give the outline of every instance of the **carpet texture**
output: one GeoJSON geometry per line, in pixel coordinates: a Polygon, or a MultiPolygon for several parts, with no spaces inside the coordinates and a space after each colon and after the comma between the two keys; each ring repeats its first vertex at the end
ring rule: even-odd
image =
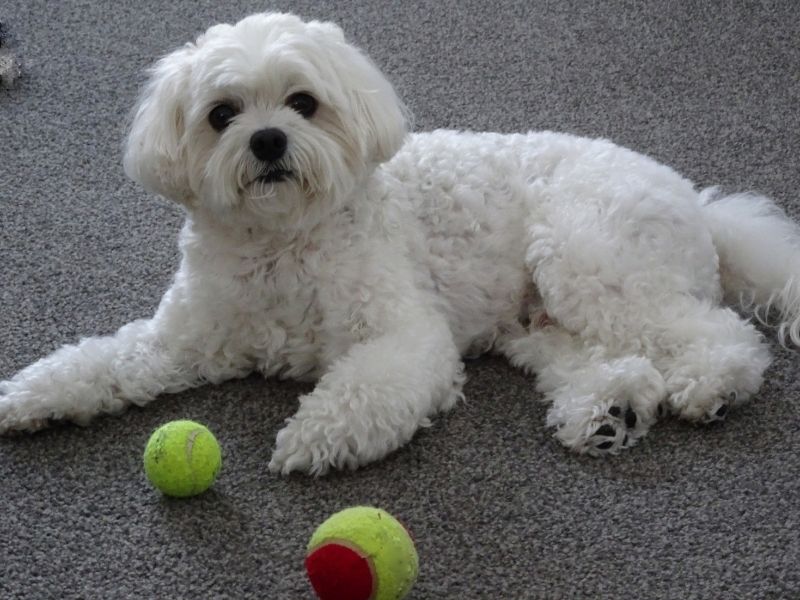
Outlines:
{"type": "MultiPolygon", "coordinates": [[[[303,569],[304,547],[316,524],[341,507],[367,502],[395,513],[414,533],[421,559],[421,576],[409,599],[632,598],[800,598],[800,355],[775,344],[776,358],[760,394],[721,425],[703,429],[675,421],[661,421],[639,446],[610,461],[578,457],[563,449],[544,426],[545,406],[538,402],[533,381],[492,356],[468,363],[467,400],[415,437],[408,446],[367,469],[320,478],[272,476],[266,469],[275,435],[308,385],[252,378],[166,397],[117,418],[101,418],[85,428],[63,425],[36,435],[0,439],[0,598],[171,598],[295,599],[312,597],[303,569]],[[208,423],[224,447],[224,469],[213,491],[186,501],[166,500],[150,489],[141,471],[141,452],[152,428],[179,417],[208,423]]],[[[148,64],[210,25],[269,8],[337,21],[385,70],[415,115],[415,129],[462,128],[511,131],[549,129],[606,137],[665,161],[701,185],[766,192],[794,216],[800,216],[800,43],[797,6],[793,0],[691,2],[542,0],[336,1],[210,1],[2,0],[0,15],[24,72],[14,89],[0,91],[0,380],[60,345],[87,335],[110,333],[126,322],[152,313],[177,263],[175,239],[182,217],[180,208],[146,194],[124,177],[120,160],[126,120],[148,64]]]]}

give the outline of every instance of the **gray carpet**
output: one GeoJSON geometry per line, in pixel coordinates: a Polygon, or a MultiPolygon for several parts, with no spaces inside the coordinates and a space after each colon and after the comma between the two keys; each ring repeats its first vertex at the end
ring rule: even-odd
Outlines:
{"type": "MultiPolygon", "coordinates": [[[[577,457],[564,450],[543,426],[545,407],[538,403],[533,381],[491,357],[468,364],[467,400],[388,459],[360,471],[320,478],[272,476],[266,469],[274,436],[307,386],[253,378],[172,396],[84,428],[63,426],[32,436],[0,440],[0,598],[310,598],[303,568],[304,546],[316,523],[335,510],[358,503],[378,504],[397,515],[413,530],[421,557],[421,574],[410,599],[625,598],[800,598],[800,356],[775,344],[776,361],[759,396],[720,426],[704,429],[672,421],[660,423],[638,447],[611,461],[577,457]],[[166,420],[191,417],[209,424],[224,445],[225,467],[214,491],[187,501],[166,501],[148,487],[140,468],[140,455],[150,430],[166,420]]],[[[124,178],[120,162],[125,120],[147,64],[216,21],[233,20],[268,7],[337,21],[384,67],[415,115],[416,128],[450,127],[512,131],[548,128],[613,139],[671,164],[703,186],[720,183],[728,190],[755,189],[771,195],[794,216],[800,215],[800,112],[800,29],[794,0],[755,2],[582,2],[578,0],[415,1],[142,2],[3,0],[0,13],[25,72],[15,89],[0,91],[0,379],[80,335],[109,333],[128,321],[151,314],[177,262],[175,237],[181,221],[180,209],[148,195],[124,178]]]]}

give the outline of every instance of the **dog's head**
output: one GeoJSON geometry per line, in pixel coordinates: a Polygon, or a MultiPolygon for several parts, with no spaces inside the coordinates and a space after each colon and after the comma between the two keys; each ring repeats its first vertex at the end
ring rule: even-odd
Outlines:
{"type": "Polygon", "coordinates": [[[152,70],[133,117],[124,160],[126,173],[151,191],[183,203],[191,208],[212,211],[223,217],[233,215],[277,224],[302,218],[316,206],[339,202],[380,163],[389,159],[398,150],[406,134],[405,111],[389,82],[366,56],[345,41],[342,31],[332,23],[306,22],[288,14],[256,14],[233,25],[224,24],[211,27],[195,41],[161,59],[152,70]]]}

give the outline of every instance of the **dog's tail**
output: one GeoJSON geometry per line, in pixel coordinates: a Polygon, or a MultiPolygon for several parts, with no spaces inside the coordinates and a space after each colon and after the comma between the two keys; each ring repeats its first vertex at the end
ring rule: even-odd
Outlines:
{"type": "Polygon", "coordinates": [[[753,194],[721,195],[716,187],[701,192],[701,200],[715,246],[719,255],[722,284],[727,300],[753,312],[760,321],[768,323],[777,319],[778,332],[782,344],[788,340],[800,347],[800,229],[771,199],[753,194]]]}

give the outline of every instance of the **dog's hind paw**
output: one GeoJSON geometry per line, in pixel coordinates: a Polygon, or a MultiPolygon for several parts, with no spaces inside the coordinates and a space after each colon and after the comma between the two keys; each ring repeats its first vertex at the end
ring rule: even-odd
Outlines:
{"type": "Polygon", "coordinates": [[[686,394],[673,394],[670,398],[670,411],[683,419],[702,425],[708,425],[724,421],[729,414],[731,409],[750,397],[750,393],[741,393],[734,391],[713,394],[690,396],[686,394]]]}
{"type": "Polygon", "coordinates": [[[560,428],[556,435],[564,443],[578,452],[588,454],[592,456],[600,456],[617,453],[636,444],[638,440],[646,434],[655,419],[647,415],[641,415],[630,405],[612,404],[604,415],[591,421],[583,426],[583,432],[577,432],[573,431],[571,436],[567,436],[567,431],[560,428]]]}
{"type": "MultiPolygon", "coordinates": [[[[725,420],[729,409],[729,403],[721,398],[717,405],[713,407],[706,416],[705,423],[709,424],[725,420]]],[[[732,405],[735,401],[735,399],[731,403],[732,405]]]]}
{"type": "Polygon", "coordinates": [[[555,390],[551,394],[553,405],[548,413],[547,424],[556,427],[555,437],[568,447],[579,453],[599,456],[618,453],[624,449],[632,446],[645,435],[658,418],[658,407],[664,402],[665,392],[663,379],[647,359],[639,357],[629,357],[595,365],[581,370],[576,370],[564,386],[555,390]]]}

